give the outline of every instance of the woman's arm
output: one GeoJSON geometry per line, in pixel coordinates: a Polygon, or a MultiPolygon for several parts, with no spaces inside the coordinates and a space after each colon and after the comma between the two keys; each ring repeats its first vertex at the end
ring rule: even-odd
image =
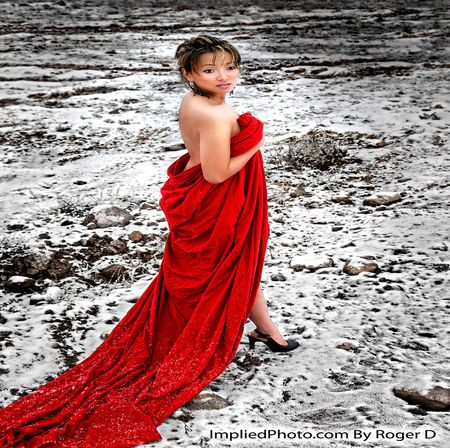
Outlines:
{"type": "Polygon", "coordinates": [[[200,113],[199,118],[200,148],[200,159],[204,177],[206,181],[215,184],[223,182],[238,172],[259,149],[264,142],[264,138],[254,147],[244,153],[234,157],[230,157],[230,143],[232,126],[231,122],[224,120],[222,115],[218,113],[212,113],[200,113]]]}

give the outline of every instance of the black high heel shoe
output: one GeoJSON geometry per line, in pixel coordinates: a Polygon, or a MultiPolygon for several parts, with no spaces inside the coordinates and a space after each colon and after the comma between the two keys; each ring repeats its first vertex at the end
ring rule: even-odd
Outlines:
{"type": "Polygon", "coordinates": [[[271,351],[276,352],[287,352],[295,349],[300,345],[297,341],[291,340],[287,340],[288,345],[282,345],[278,343],[267,334],[263,333],[256,328],[253,330],[259,335],[267,339],[266,341],[253,337],[250,333],[246,334],[249,340],[250,349],[254,349],[256,341],[262,342],[268,346],[271,351]]]}

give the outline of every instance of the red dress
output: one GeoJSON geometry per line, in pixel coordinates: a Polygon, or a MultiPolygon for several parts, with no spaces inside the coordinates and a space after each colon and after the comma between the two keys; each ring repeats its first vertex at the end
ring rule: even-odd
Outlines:
{"type": "MultiPolygon", "coordinates": [[[[170,414],[197,395],[229,365],[238,349],[246,321],[252,308],[260,282],[269,233],[266,182],[261,152],[257,151],[238,173],[219,184],[208,183],[203,177],[201,165],[182,171],[190,157],[187,152],[167,168],[168,179],[161,189],[160,205],[167,219],[170,231],[165,244],[164,254],[160,270],[139,299],[91,355],[56,378],[0,410],[0,447],[122,448],[132,447],[162,439],[157,428],[170,414]]],[[[254,147],[263,138],[263,123],[248,112],[239,116],[240,133],[231,139],[231,156],[236,156],[254,147]]]]}

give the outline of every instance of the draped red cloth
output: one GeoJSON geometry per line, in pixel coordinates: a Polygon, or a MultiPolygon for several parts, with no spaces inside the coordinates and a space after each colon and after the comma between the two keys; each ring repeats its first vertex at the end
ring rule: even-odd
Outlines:
{"type": "MultiPolygon", "coordinates": [[[[259,149],[239,172],[218,185],[205,181],[200,164],[183,171],[190,154],[184,154],[167,168],[168,179],[161,189],[160,205],[167,219],[169,231],[159,272],[138,300],[91,355],[56,378],[0,410],[0,447],[128,448],[162,439],[157,427],[174,411],[197,395],[229,365],[236,353],[259,286],[269,233],[266,184],[262,156],[259,149]]],[[[263,138],[263,123],[247,111],[238,117],[241,133],[231,138],[231,157],[236,156],[256,146],[263,138]]]]}

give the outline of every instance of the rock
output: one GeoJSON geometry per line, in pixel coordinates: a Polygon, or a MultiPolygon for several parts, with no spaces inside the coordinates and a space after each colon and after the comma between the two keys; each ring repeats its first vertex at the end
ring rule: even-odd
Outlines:
{"type": "Polygon", "coordinates": [[[328,68],[326,67],[319,67],[321,68],[311,69],[310,70],[310,74],[312,75],[316,75],[323,72],[328,70],[328,68]]]}
{"type": "Polygon", "coordinates": [[[442,243],[434,244],[432,247],[431,245],[431,249],[441,251],[447,252],[449,249],[448,245],[444,242],[440,242],[442,243]]]}
{"type": "Polygon", "coordinates": [[[119,264],[112,264],[102,269],[98,272],[97,277],[101,280],[109,282],[120,281],[130,277],[125,267],[119,264]]]}
{"type": "Polygon", "coordinates": [[[39,305],[44,302],[44,299],[41,297],[31,297],[29,301],[29,305],[34,306],[39,305]]]}
{"type": "Polygon", "coordinates": [[[137,231],[134,231],[129,234],[130,241],[131,239],[134,242],[138,242],[142,240],[143,238],[143,234],[141,232],[137,231]]]}
{"type": "Polygon", "coordinates": [[[419,341],[409,341],[404,344],[401,344],[401,347],[407,349],[417,350],[424,351],[429,351],[429,347],[425,344],[424,344],[419,341]]]}
{"type": "Polygon", "coordinates": [[[417,335],[423,337],[433,338],[437,338],[437,335],[435,333],[424,331],[426,332],[418,332],[417,335]]]}
{"type": "Polygon", "coordinates": [[[187,409],[192,410],[210,410],[221,409],[229,406],[234,404],[226,399],[225,399],[214,393],[204,393],[198,395],[184,405],[187,409]]]}
{"type": "Polygon", "coordinates": [[[113,226],[125,226],[130,223],[133,218],[133,216],[127,211],[115,206],[103,206],[94,208],[91,212],[85,219],[83,222],[84,225],[88,225],[93,222],[97,227],[101,228],[105,228],[113,226]]]}
{"type": "Polygon", "coordinates": [[[385,146],[386,146],[386,142],[384,138],[382,138],[382,139],[375,142],[370,142],[369,140],[366,144],[368,148],[381,148],[385,146]]]}
{"type": "Polygon", "coordinates": [[[73,273],[73,268],[71,263],[65,258],[68,254],[67,250],[61,249],[53,254],[51,259],[48,265],[47,270],[49,278],[56,279],[61,279],[67,277],[73,273]]]}
{"type": "Polygon", "coordinates": [[[22,292],[30,290],[35,284],[35,280],[31,278],[18,275],[16,275],[9,278],[4,285],[6,290],[14,292],[22,292]]]}
{"type": "Polygon", "coordinates": [[[284,217],[282,213],[277,213],[279,214],[275,214],[272,218],[272,221],[280,223],[284,223],[285,222],[284,217]]]}
{"type": "Polygon", "coordinates": [[[95,222],[90,222],[86,225],[89,230],[92,230],[97,228],[97,226],[95,222]]]}
{"type": "Polygon", "coordinates": [[[240,367],[244,369],[249,370],[254,366],[258,366],[263,364],[264,362],[263,360],[257,357],[250,355],[247,352],[243,360],[241,360],[236,357],[232,361],[240,367]]]}
{"type": "Polygon", "coordinates": [[[341,349],[348,351],[351,351],[356,353],[360,351],[358,347],[352,343],[348,342],[344,342],[336,345],[336,348],[341,349]]]}
{"type": "Polygon", "coordinates": [[[40,255],[29,254],[24,256],[17,256],[13,257],[12,262],[12,266],[14,273],[35,278],[47,277],[47,270],[49,259],[44,257],[40,255]]]}
{"type": "Polygon", "coordinates": [[[427,411],[417,407],[415,408],[408,409],[408,412],[415,415],[428,415],[427,411]]]}
{"type": "Polygon", "coordinates": [[[0,332],[0,342],[4,341],[10,338],[12,331],[7,330],[3,330],[1,331],[0,332]]]}
{"type": "Polygon", "coordinates": [[[182,143],[178,143],[180,144],[177,144],[166,146],[162,148],[165,151],[177,151],[186,149],[186,146],[182,143]]]}
{"type": "Polygon", "coordinates": [[[309,328],[302,332],[302,337],[305,339],[310,339],[316,336],[316,334],[313,329],[309,328]]]}
{"type": "Polygon", "coordinates": [[[187,422],[195,418],[193,415],[187,412],[186,412],[176,417],[172,417],[175,418],[186,423],[187,422]]]}
{"type": "Polygon", "coordinates": [[[330,258],[326,256],[311,254],[308,254],[300,256],[294,256],[290,263],[290,267],[294,269],[294,271],[298,272],[306,269],[313,272],[321,268],[326,268],[334,266],[334,261],[330,258]]]}
{"type": "Polygon", "coordinates": [[[363,206],[370,206],[374,207],[391,205],[400,201],[402,201],[402,196],[399,194],[395,194],[387,192],[380,192],[377,194],[369,197],[363,200],[363,206]]]}
{"type": "Polygon", "coordinates": [[[392,390],[395,396],[404,400],[409,404],[414,405],[419,405],[419,409],[430,411],[450,411],[450,389],[439,386],[436,386],[428,392],[421,392],[413,390],[409,390],[404,388],[398,388],[394,387],[392,390]]]}
{"type": "Polygon", "coordinates": [[[353,374],[349,374],[345,372],[337,371],[331,371],[327,377],[330,380],[327,386],[328,389],[335,392],[341,392],[360,389],[368,386],[372,383],[363,376],[353,374]]]}
{"type": "Polygon", "coordinates": [[[15,231],[22,230],[26,229],[27,228],[26,224],[20,223],[12,223],[14,224],[9,224],[6,226],[7,230],[15,231]]]}
{"type": "Polygon", "coordinates": [[[311,193],[306,192],[306,190],[300,185],[299,185],[294,189],[296,190],[291,191],[289,195],[292,198],[303,196],[311,196],[311,193]]]}
{"type": "Polygon", "coordinates": [[[332,202],[337,203],[343,205],[353,205],[355,204],[353,200],[350,197],[346,196],[339,196],[337,197],[331,198],[332,202]]]}
{"type": "Polygon", "coordinates": [[[432,138],[432,144],[435,146],[444,146],[445,144],[445,142],[441,135],[437,134],[434,134],[432,138]]]}
{"type": "Polygon", "coordinates": [[[127,243],[121,239],[113,240],[110,236],[106,235],[100,237],[99,235],[94,234],[83,244],[88,248],[80,250],[87,255],[89,261],[93,262],[104,256],[111,255],[115,255],[124,253],[128,250],[127,243]]]}
{"type": "Polygon", "coordinates": [[[145,263],[150,261],[154,256],[156,252],[153,250],[138,250],[133,254],[133,258],[137,258],[145,263]]]}
{"type": "Polygon", "coordinates": [[[380,271],[379,266],[375,262],[367,260],[363,258],[354,258],[346,261],[346,262],[343,268],[343,272],[350,275],[357,275],[362,272],[371,272],[376,273],[380,271]]]}
{"type": "Polygon", "coordinates": [[[437,272],[445,272],[450,270],[450,265],[446,263],[435,263],[432,265],[434,269],[436,269],[437,272]]]}
{"type": "Polygon", "coordinates": [[[125,241],[118,239],[119,240],[114,240],[110,243],[105,246],[104,245],[103,251],[105,255],[113,255],[125,253],[127,249],[127,245],[125,241]]]}
{"type": "Polygon", "coordinates": [[[281,273],[277,273],[270,276],[271,280],[276,281],[286,281],[286,277],[282,274],[281,273]]]}
{"type": "MultiPolygon", "coordinates": [[[[36,293],[31,296],[30,301],[30,305],[34,305],[39,304],[44,302],[48,304],[55,303],[63,296],[63,291],[61,288],[54,286],[50,286],[45,293],[41,294],[36,293]]],[[[54,314],[53,310],[47,310],[44,314],[54,314]]]]}

